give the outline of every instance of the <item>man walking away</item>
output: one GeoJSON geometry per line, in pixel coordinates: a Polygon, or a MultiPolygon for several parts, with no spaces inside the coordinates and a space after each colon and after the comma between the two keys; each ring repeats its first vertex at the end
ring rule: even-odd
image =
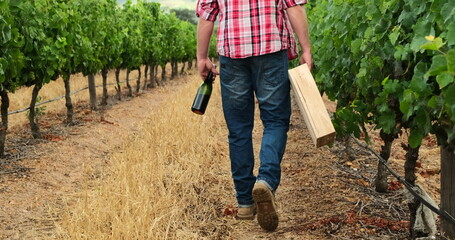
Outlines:
{"type": "Polygon", "coordinates": [[[305,63],[312,69],[312,60],[305,6],[307,0],[199,0],[196,9],[196,14],[199,18],[198,29],[197,63],[199,74],[203,80],[211,71],[220,76],[223,112],[229,132],[229,144],[231,167],[238,205],[237,219],[254,219],[256,212],[259,225],[266,231],[274,231],[278,225],[278,216],[275,201],[275,193],[280,183],[281,173],[281,162],[285,149],[291,113],[290,94],[290,82],[288,76],[288,60],[299,57],[293,31],[297,36],[302,52],[299,60],[301,64],[305,63]],[[254,161],[252,135],[254,121],[255,95],[259,103],[260,115],[264,128],[259,157],[260,161],[258,176],[253,175],[254,161]],[[208,48],[215,21],[219,16],[219,26],[217,36],[217,50],[220,57],[220,72],[218,73],[208,57],[208,48]]]}

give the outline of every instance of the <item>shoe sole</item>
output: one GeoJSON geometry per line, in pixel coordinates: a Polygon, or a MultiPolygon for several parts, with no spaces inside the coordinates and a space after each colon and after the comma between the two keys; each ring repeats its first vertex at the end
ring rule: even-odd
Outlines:
{"type": "Polygon", "coordinates": [[[260,187],[253,190],[253,198],[257,205],[257,219],[259,224],[264,230],[269,231],[273,231],[277,228],[278,224],[278,216],[275,207],[273,203],[273,196],[270,190],[260,187]]]}

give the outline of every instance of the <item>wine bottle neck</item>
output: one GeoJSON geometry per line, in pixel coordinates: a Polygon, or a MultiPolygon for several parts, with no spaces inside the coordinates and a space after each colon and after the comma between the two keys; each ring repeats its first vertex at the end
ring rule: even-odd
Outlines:
{"type": "Polygon", "coordinates": [[[211,70],[207,76],[204,81],[206,84],[210,84],[210,86],[213,82],[213,73],[211,70]]]}

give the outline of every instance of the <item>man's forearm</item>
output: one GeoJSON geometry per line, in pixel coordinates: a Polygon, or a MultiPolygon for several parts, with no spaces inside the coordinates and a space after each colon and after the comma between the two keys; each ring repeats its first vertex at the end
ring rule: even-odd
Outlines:
{"type": "Polygon", "coordinates": [[[311,45],[309,37],[308,24],[307,16],[306,11],[304,6],[297,5],[289,8],[286,11],[287,13],[293,29],[295,33],[297,36],[298,40],[303,52],[310,52],[311,50],[311,45]]]}
{"type": "Polygon", "coordinates": [[[210,43],[211,36],[213,31],[214,23],[215,22],[208,21],[203,19],[199,19],[198,27],[197,32],[197,59],[204,59],[208,57],[208,51],[210,43]]]}

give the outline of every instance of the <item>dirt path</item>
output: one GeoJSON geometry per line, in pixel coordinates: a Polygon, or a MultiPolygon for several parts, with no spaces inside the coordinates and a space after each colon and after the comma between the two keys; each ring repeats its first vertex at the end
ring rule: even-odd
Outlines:
{"type": "MultiPolygon", "coordinates": [[[[137,127],[143,119],[145,111],[148,114],[164,100],[168,92],[174,89],[187,87],[187,80],[170,81],[166,87],[150,90],[136,97],[116,103],[102,114],[98,112],[82,111],[77,113],[77,125],[69,128],[62,125],[63,113],[47,117],[43,120],[48,139],[39,141],[31,140],[25,130],[14,131],[11,135],[13,146],[10,150],[12,157],[0,166],[0,239],[48,239],[53,238],[54,221],[59,217],[51,215],[52,210],[64,205],[63,200],[84,188],[88,183],[83,181],[87,175],[96,179],[107,163],[107,156],[121,147],[132,136],[138,131],[137,127]]],[[[266,233],[260,229],[255,221],[236,221],[228,214],[220,220],[223,224],[231,226],[233,231],[226,235],[226,239],[404,239],[407,235],[407,216],[403,194],[399,191],[381,195],[374,192],[371,187],[377,162],[371,155],[357,148],[355,160],[347,161],[343,158],[343,146],[336,143],[333,148],[324,147],[316,149],[312,143],[297,107],[294,105],[287,149],[283,162],[282,182],[277,194],[280,218],[280,225],[275,233],[266,233]]],[[[254,132],[255,151],[259,149],[261,131],[259,127],[254,132]]]]}

